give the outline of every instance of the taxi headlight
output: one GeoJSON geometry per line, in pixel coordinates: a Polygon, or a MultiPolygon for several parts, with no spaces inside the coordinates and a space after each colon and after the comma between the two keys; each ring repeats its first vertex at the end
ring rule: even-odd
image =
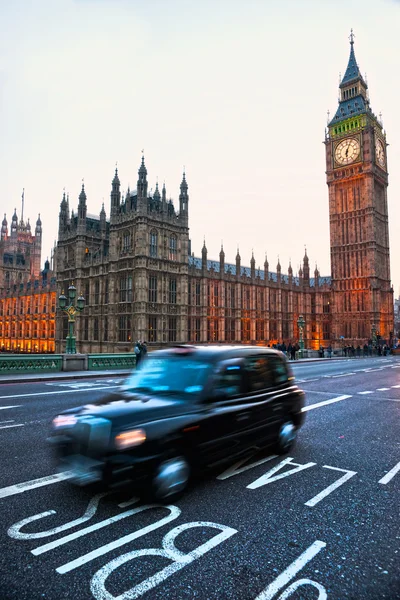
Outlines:
{"type": "Polygon", "coordinates": [[[145,442],[146,438],[146,432],[142,429],[133,429],[133,430],[122,432],[115,436],[115,444],[117,448],[121,450],[139,445],[145,442]]]}
{"type": "Polygon", "coordinates": [[[71,427],[75,425],[77,421],[77,420],[76,416],[72,415],[59,415],[53,419],[52,423],[54,428],[67,427],[71,427]]]}

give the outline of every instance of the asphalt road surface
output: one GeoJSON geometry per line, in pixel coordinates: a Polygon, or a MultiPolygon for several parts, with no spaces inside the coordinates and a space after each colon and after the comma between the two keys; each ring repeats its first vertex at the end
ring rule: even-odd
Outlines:
{"type": "Polygon", "coordinates": [[[130,486],[111,491],[72,487],[66,474],[56,474],[46,440],[51,419],[62,409],[93,401],[120,384],[118,377],[0,385],[0,495],[1,511],[0,600],[72,599],[77,600],[185,600],[247,600],[400,599],[400,530],[399,525],[400,471],[400,357],[375,358],[293,364],[294,374],[307,395],[306,422],[290,455],[277,457],[255,451],[248,460],[225,466],[194,481],[183,498],[169,507],[141,504],[130,486]]]}

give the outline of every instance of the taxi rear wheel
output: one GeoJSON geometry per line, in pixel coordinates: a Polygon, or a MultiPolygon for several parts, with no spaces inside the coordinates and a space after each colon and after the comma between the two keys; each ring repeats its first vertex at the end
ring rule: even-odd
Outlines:
{"type": "Polygon", "coordinates": [[[180,496],[185,490],[189,481],[191,468],[188,461],[184,455],[177,455],[170,457],[166,457],[160,461],[155,470],[152,478],[151,487],[152,496],[156,501],[163,502],[171,502],[180,496]]]}
{"type": "Polygon", "coordinates": [[[297,431],[293,421],[291,418],[287,417],[281,425],[279,431],[277,439],[275,445],[276,452],[279,454],[285,454],[289,452],[293,446],[296,440],[297,435],[297,431]]]}

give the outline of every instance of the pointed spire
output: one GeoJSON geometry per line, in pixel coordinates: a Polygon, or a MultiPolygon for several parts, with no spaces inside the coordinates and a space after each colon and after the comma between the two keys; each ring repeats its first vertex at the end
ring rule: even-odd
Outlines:
{"type": "Polygon", "coordinates": [[[307,255],[307,250],[305,246],[305,254],[303,260],[303,265],[308,265],[309,263],[309,259],[307,255]]]}
{"type": "Polygon", "coordinates": [[[156,183],[156,187],[153,197],[156,200],[160,200],[161,196],[160,195],[158,184],[158,180],[156,183]]]}
{"type": "Polygon", "coordinates": [[[277,273],[280,273],[281,271],[281,267],[279,255],[278,256],[278,260],[276,268],[277,269],[277,273]]]}
{"type": "Polygon", "coordinates": [[[86,195],[84,186],[84,182],[82,180],[82,188],[79,197],[79,201],[81,204],[86,203],[87,198],[86,195]]]}
{"type": "Polygon", "coordinates": [[[162,191],[162,201],[166,203],[167,199],[166,201],[166,191],[165,182],[164,180],[162,191]]]}
{"type": "Polygon", "coordinates": [[[116,166],[115,170],[115,174],[112,183],[114,185],[120,185],[120,182],[118,174],[118,169],[116,166]]]}
{"type": "Polygon", "coordinates": [[[350,41],[350,54],[348,64],[344,75],[339,87],[342,88],[346,86],[351,82],[362,81],[365,87],[367,87],[366,83],[363,78],[359,69],[356,59],[354,49],[354,34],[351,28],[351,33],[349,37],[350,41]]]}
{"type": "Polygon", "coordinates": [[[288,274],[291,278],[293,275],[293,270],[291,264],[291,260],[289,260],[288,274]]]}

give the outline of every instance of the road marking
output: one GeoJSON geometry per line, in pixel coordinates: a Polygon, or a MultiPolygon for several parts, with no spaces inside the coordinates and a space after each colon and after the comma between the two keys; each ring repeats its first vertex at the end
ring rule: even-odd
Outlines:
{"type": "Polygon", "coordinates": [[[348,373],[336,375],[333,375],[330,377],[335,378],[344,377],[352,375],[353,375],[357,374],[352,372],[350,373],[348,373]]]}
{"type": "MultiPolygon", "coordinates": [[[[30,397],[52,395],[61,394],[76,393],[77,389],[68,390],[64,389],[59,391],[44,392],[40,392],[28,394],[17,394],[5,396],[0,396],[0,399],[17,398],[26,398],[30,397]]],[[[79,389],[79,392],[91,392],[106,389],[111,389],[121,387],[119,386],[106,386],[102,387],[93,387],[86,389],[79,389]]],[[[5,408],[11,408],[10,406],[5,408]]]]}
{"type": "Polygon", "coordinates": [[[399,470],[400,472],[400,462],[398,463],[377,483],[383,484],[385,485],[386,484],[396,475],[399,470]]]}
{"type": "Polygon", "coordinates": [[[391,388],[382,387],[384,388],[379,388],[375,391],[387,391],[391,388]]]}
{"type": "Polygon", "coordinates": [[[16,420],[12,419],[14,420],[8,420],[0,421],[0,424],[7,423],[12,423],[16,420]]]}
{"type": "Polygon", "coordinates": [[[44,477],[39,479],[27,481],[0,489],[0,499],[24,492],[29,490],[59,482],[71,478],[74,474],[70,471],[66,471],[64,472],[44,477]]]}
{"type": "MultiPolygon", "coordinates": [[[[158,505],[145,505],[116,516],[126,515],[122,519],[130,514],[135,514],[151,508],[164,508],[169,510],[170,514],[156,522],[142,528],[134,532],[117,539],[115,541],[102,546],[84,555],[57,568],[56,571],[61,574],[69,572],[97,558],[138,538],[143,536],[152,531],[159,528],[177,518],[182,513],[178,507],[171,505],[162,506],[158,505]]],[[[109,522],[116,520],[116,517],[105,520],[109,522]]],[[[97,524],[101,526],[105,521],[97,524]]]]}
{"type": "Polygon", "coordinates": [[[395,385],[393,386],[390,387],[397,389],[400,388],[400,385],[395,385]]]}
{"type": "Polygon", "coordinates": [[[17,424],[13,425],[10,425],[0,426],[0,429],[2,429],[18,427],[24,426],[24,424],[17,424]]]}
{"type": "Polygon", "coordinates": [[[319,553],[322,549],[326,547],[326,543],[321,541],[317,540],[304,552],[286,569],[262,592],[257,596],[255,600],[271,600],[282,588],[286,586],[288,582],[292,580],[303,567],[319,553]]]}
{"type": "Polygon", "coordinates": [[[1,406],[0,409],[1,410],[15,408],[23,406],[21,405],[11,405],[9,406],[1,406]]]}
{"type": "Polygon", "coordinates": [[[343,395],[338,397],[324,401],[304,407],[302,408],[302,412],[306,412],[314,409],[341,401],[353,397],[350,395],[343,395]]]}
{"type": "Polygon", "coordinates": [[[375,393],[372,391],[363,391],[359,392],[356,392],[360,395],[365,395],[375,393]]]}
{"type": "Polygon", "coordinates": [[[288,457],[276,465],[266,473],[247,486],[247,489],[256,489],[260,487],[271,483],[294,474],[306,469],[310,468],[316,465],[313,461],[305,464],[294,463],[292,457],[288,457]],[[275,475],[278,471],[282,469],[286,464],[293,468],[277,475],[275,475]]]}
{"type": "Polygon", "coordinates": [[[323,490],[317,495],[310,500],[305,503],[306,506],[314,507],[318,503],[324,498],[334,491],[337,488],[344,484],[348,480],[356,474],[356,472],[344,469],[334,467],[325,465],[322,467],[325,468],[337,471],[344,472],[345,474],[332,484],[323,490]]]}

